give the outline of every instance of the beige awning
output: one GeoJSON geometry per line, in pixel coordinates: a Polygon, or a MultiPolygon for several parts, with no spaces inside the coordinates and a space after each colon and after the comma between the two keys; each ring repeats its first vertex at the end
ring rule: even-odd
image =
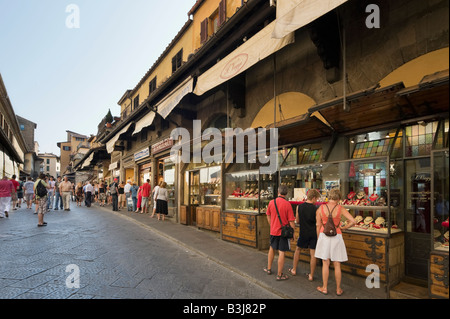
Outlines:
{"type": "Polygon", "coordinates": [[[148,113],[141,119],[136,123],[135,129],[132,135],[135,135],[142,131],[142,129],[151,125],[152,125],[153,122],[156,115],[156,113],[152,111],[151,111],[148,113]]]}
{"type": "Polygon", "coordinates": [[[263,59],[278,51],[287,45],[293,43],[295,40],[293,33],[286,36],[281,39],[273,39],[272,36],[275,26],[275,21],[274,21],[243,44],[241,46],[204,73],[198,79],[194,93],[199,96],[240,74],[263,59]]]}
{"type": "Polygon", "coordinates": [[[276,39],[280,39],[315,20],[348,1],[349,0],[319,0],[321,1],[313,0],[277,0],[277,18],[275,21],[275,27],[272,36],[276,39]]]}
{"type": "Polygon", "coordinates": [[[94,155],[93,151],[87,159],[86,159],[82,165],[81,169],[82,167],[82,169],[90,165],[90,164],[93,159],[94,155]]]}
{"type": "Polygon", "coordinates": [[[109,154],[113,152],[115,145],[115,144],[119,139],[122,134],[128,131],[129,127],[135,122],[132,122],[127,125],[121,130],[110,140],[106,143],[106,147],[107,151],[109,154]]]}
{"type": "Polygon", "coordinates": [[[159,103],[156,106],[159,113],[165,120],[171,112],[180,102],[183,98],[185,96],[193,91],[193,79],[190,75],[184,82],[179,85],[159,103]]]}

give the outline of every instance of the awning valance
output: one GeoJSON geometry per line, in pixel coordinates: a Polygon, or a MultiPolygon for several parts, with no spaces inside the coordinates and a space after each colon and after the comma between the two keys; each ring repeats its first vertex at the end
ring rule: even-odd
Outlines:
{"type": "Polygon", "coordinates": [[[199,77],[195,88],[194,93],[199,96],[240,74],[263,59],[267,57],[295,41],[294,34],[290,34],[280,39],[273,39],[272,36],[275,26],[275,21],[256,34],[238,48],[199,77]]]}
{"type": "Polygon", "coordinates": [[[108,153],[112,153],[114,149],[115,145],[115,144],[123,133],[127,132],[131,125],[135,123],[132,122],[127,125],[121,130],[110,140],[106,143],[106,148],[108,153]]]}
{"type": "Polygon", "coordinates": [[[165,119],[171,112],[180,102],[183,98],[185,96],[193,91],[193,77],[188,77],[184,82],[179,85],[169,94],[160,102],[156,106],[159,114],[165,119]]]}
{"type": "Polygon", "coordinates": [[[315,20],[348,1],[349,0],[319,0],[321,1],[313,0],[277,0],[277,16],[273,33],[273,38],[280,39],[315,20]]]}
{"type": "Polygon", "coordinates": [[[152,125],[153,122],[156,115],[156,113],[152,111],[151,111],[148,113],[141,119],[136,123],[135,129],[132,135],[135,135],[142,131],[142,129],[151,125],[152,125]]]}
{"type": "Polygon", "coordinates": [[[94,155],[94,153],[92,152],[89,157],[85,160],[84,161],[81,167],[82,169],[88,166],[89,166],[93,159],[94,155]]]}

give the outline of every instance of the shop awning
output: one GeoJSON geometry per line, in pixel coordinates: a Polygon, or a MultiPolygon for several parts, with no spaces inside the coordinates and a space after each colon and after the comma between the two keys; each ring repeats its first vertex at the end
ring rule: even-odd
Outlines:
{"type": "Polygon", "coordinates": [[[156,105],[158,113],[165,119],[187,94],[192,93],[193,89],[193,77],[188,77],[184,82],[179,85],[169,94],[160,102],[156,105]]]}
{"type": "Polygon", "coordinates": [[[419,117],[442,113],[449,112],[449,70],[445,70],[437,73],[425,76],[418,85],[403,89],[397,92],[397,96],[405,101],[410,107],[408,110],[408,117],[419,117]]]}
{"type": "MultiPolygon", "coordinates": [[[[278,129],[279,141],[279,146],[295,144],[300,144],[303,142],[307,143],[311,141],[318,140],[330,137],[334,131],[330,127],[317,118],[316,116],[307,113],[284,121],[278,122],[275,125],[278,129]]],[[[272,124],[266,127],[268,129],[273,128],[274,124],[272,124]]]]}
{"type": "Polygon", "coordinates": [[[194,93],[199,96],[240,74],[263,59],[267,57],[295,41],[294,34],[290,34],[280,39],[273,39],[272,36],[275,26],[275,21],[256,34],[238,48],[199,77],[195,88],[194,93]]]}
{"type": "Polygon", "coordinates": [[[111,139],[106,143],[106,148],[108,153],[112,153],[114,149],[115,145],[115,143],[119,140],[120,136],[121,135],[127,132],[131,125],[135,123],[133,122],[127,125],[121,130],[111,139]]]}
{"type": "Polygon", "coordinates": [[[319,0],[321,1],[313,0],[277,0],[277,17],[274,30],[272,34],[273,38],[280,39],[294,31],[308,24],[348,1],[349,0],[319,0]]]}
{"type": "Polygon", "coordinates": [[[151,125],[152,125],[153,122],[156,115],[156,113],[152,111],[151,111],[148,113],[141,119],[136,123],[135,129],[132,135],[135,135],[142,131],[142,129],[151,125]]]}
{"type": "Polygon", "coordinates": [[[81,167],[82,169],[88,166],[89,166],[93,159],[94,155],[93,151],[86,160],[85,159],[81,167]]]}

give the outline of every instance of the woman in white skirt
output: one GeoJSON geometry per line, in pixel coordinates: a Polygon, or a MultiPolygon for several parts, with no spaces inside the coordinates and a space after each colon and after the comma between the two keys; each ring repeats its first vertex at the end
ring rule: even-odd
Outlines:
{"type": "Polygon", "coordinates": [[[341,270],[340,263],[348,260],[345,244],[343,240],[341,229],[346,229],[351,227],[356,224],[356,223],[352,215],[345,209],[338,204],[341,198],[340,190],[332,189],[329,193],[329,202],[320,206],[317,211],[316,214],[318,241],[316,246],[315,257],[323,260],[322,274],[323,280],[323,287],[317,287],[317,290],[323,294],[328,294],[327,286],[328,282],[330,261],[334,262],[335,277],[337,288],[336,292],[339,297],[344,293],[341,287],[341,270]],[[329,212],[332,212],[333,220],[337,231],[337,235],[332,237],[327,236],[323,233],[324,227],[328,219],[329,212]],[[345,226],[340,228],[340,223],[342,214],[350,222],[345,226]]]}

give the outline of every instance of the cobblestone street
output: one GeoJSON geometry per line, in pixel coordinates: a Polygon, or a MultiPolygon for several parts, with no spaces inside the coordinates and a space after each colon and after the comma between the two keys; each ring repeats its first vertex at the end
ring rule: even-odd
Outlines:
{"type": "Polygon", "coordinates": [[[137,299],[148,298],[169,299],[274,298],[279,297],[220,265],[161,236],[98,207],[77,207],[72,203],[71,211],[50,211],[45,217],[48,227],[37,227],[37,215],[32,214],[34,210],[20,209],[11,213],[9,218],[0,219],[0,248],[2,255],[0,262],[0,299],[55,299],[128,298],[137,299]],[[67,289],[66,280],[72,272],[66,272],[67,265],[77,265],[80,270],[80,289],[67,289]]]}

